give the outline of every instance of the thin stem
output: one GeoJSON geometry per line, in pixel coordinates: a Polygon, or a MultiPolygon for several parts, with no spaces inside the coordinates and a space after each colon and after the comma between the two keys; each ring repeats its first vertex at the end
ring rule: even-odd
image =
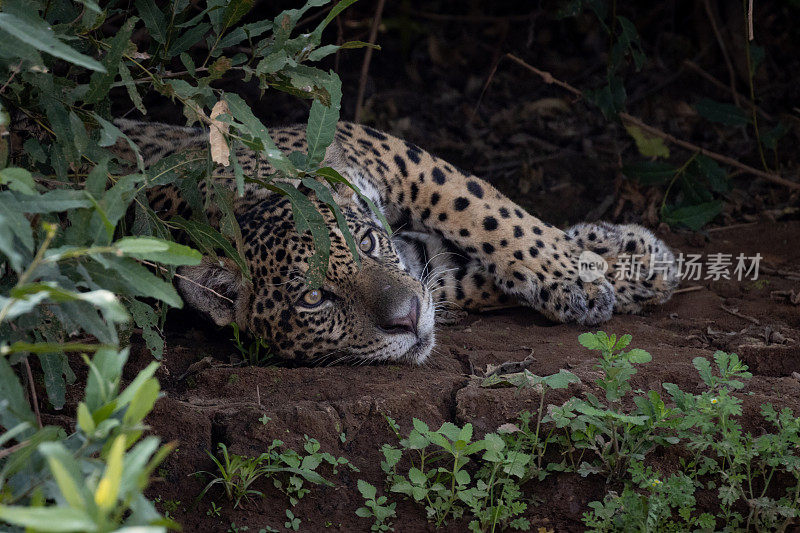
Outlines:
{"type": "Polygon", "coordinates": [[[0,450],[0,460],[7,456],[21,449],[30,444],[30,440],[25,440],[14,445],[6,449],[0,450]]]}
{"type": "Polygon", "coordinates": [[[663,212],[665,208],[666,202],[672,187],[679,177],[684,173],[688,166],[697,156],[699,152],[696,152],[678,169],[672,179],[668,185],[663,198],[660,208],[660,212],[664,213],[663,212]]]}
{"type": "MultiPolygon", "coordinates": [[[[359,83],[356,103],[356,107],[354,115],[354,121],[359,122],[361,115],[364,96],[365,92],[368,73],[374,47],[370,46],[366,49],[362,66],[359,83]]],[[[378,4],[373,19],[369,37],[369,44],[373,46],[377,38],[377,34],[386,0],[378,0],[378,4]]]]}
{"type": "Polygon", "coordinates": [[[32,402],[39,429],[43,428],[35,386],[31,369],[27,356],[21,360],[25,367],[29,385],[32,402]]]}
{"type": "MultiPolygon", "coordinates": [[[[770,172],[768,167],[761,142],[758,124],[758,115],[755,109],[754,74],[752,63],[749,38],[745,43],[745,51],[749,85],[749,95],[752,106],[751,114],[756,141],[762,165],[765,171],[770,172]]],[[[745,23],[745,28],[749,28],[748,11],[747,6],[748,0],[743,0],[744,17],[745,23]]]]}
{"type": "Polygon", "coordinates": [[[716,19],[713,13],[709,0],[704,0],[704,6],[718,44],[721,51],[728,71],[730,88],[735,103],[738,108],[740,105],[739,96],[735,86],[735,73],[732,62],[728,53],[727,48],[717,25],[716,19]]]}

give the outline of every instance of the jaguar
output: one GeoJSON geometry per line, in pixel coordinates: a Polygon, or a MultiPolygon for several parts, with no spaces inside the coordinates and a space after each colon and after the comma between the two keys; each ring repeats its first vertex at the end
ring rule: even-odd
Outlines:
{"type": "MultiPolygon", "coordinates": [[[[269,343],[276,355],[301,362],[378,361],[424,363],[433,351],[436,324],[453,322],[463,312],[478,312],[510,306],[526,306],[555,322],[593,325],[609,320],[613,313],[634,313],[669,300],[678,282],[676,259],[668,246],[643,226],[585,222],[562,230],[529,213],[485,181],[404,140],[365,125],[340,122],[323,164],[336,170],[362,193],[358,194],[344,185],[330,188],[357,246],[353,251],[328,205],[312,193],[310,199],[328,223],[331,246],[329,265],[322,286],[311,289],[305,278],[315,249],[311,234],[297,232],[289,198],[255,183],[246,184],[244,194],[233,199],[233,211],[241,229],[244,256],[250,275],[246,276],[232,259],[207,256],[199,265],[180,268],[176,283],[186,303],[220,326],[232,323],[269,343]],[[585,266],[586,259],[599,268],[588,272],[585,266]],[[383,215],[390,229],[377,218],[376,209],[383,215]],[[637,270],[630,269],[631,258],[638,260],[637,270]]],[[[116,124],[138,147],[145,167],[180,151],[209,150],[209,134],[205,129],[117,119],[116,124]]],[[[190,215],[191,208],[177,187],[169,185],[150,190],[150,206],[164,219],[176,214],[190,215]]],[[[304,125],[295,125],[269,130],[278,147],[286,153],[307,150],[304,125]]],[[[242,147],[235,152],[244,174],[265,179],[276,173],[262,154],[242,147]]],[[[235,189],[233,169],[218,165],[212,179],[235,189]]],[[[219,214],[212,204],[208,219],[218,220],[219,214]]]]}

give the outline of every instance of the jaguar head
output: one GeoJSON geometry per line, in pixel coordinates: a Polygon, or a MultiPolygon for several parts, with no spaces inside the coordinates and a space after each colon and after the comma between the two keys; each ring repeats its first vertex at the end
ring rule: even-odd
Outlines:
{"type": "Polygon", "coordinates": [[[319,288],[309,287],[306,274],[315,249],[311,235],[297,233],[288,198],[272,196],[252,204],[237,215],[241,227],[250,279],[229,259],[205,257],[200,265],[181,268],[177,284],[186,303],[209,317],[218,325],[234,323],[268,342],[274,353],[284,358],[315,364],[324,364],[342,361],[393,361],[420,364],[428,358],[434,345],[434,303],[430,290],[411,275],[399,256],[387,231],[354,204],[344,204],[342,208],[360,260],[356,260],[330,209],[312,196],[312,201],[326,220],[331,243],[329,263],[324,281],[319,288]]]}

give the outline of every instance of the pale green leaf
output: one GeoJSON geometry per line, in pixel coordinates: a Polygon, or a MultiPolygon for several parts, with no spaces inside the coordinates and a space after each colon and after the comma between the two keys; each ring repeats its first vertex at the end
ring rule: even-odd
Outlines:
{"type": "Polygon", "coordinates": [[[646,157],[656,157],[669,158],[670,152],[663,139],[656,136],[650,136],[643,131],[638,126],[626,124],[625,129],[634,139],[640,154],[646,157]]]}
{"type": "Polygon", "coordinates": [[[172,265],[198,265],[203,257],[199,252],[187,246],[166,240],[153,237],[124,237],[113,244],[114,248],[127,256],[172,265]]]}
{"type": "Polygon", "coordinates": [[[103,65],[90,57],[76,51],[57,38],[52,29],[43,22],[35,23],[29,20],[24,20],[9,13],[0,13],[0,30],[7,32],[26,44],[64,60],[89,69],[101,72],[105,72],[103,65]]]}
{"type": "Polygon", "coordinates": [[[34,195],[38,194],[36,190],[36,185],[29,171],[21,168],[5,168],[0,171],[0,185],[7,185],[9,189],[18,192],[29,195],[34,195]]]}
{"type": "Polygon", "coordinates": [[[79,509],[64,507],[32,507],[0,505],[0,520],[22,527],[30,528],[37,531],[51,533],[67,533],[80,531],[90,533],[98,531],[97,527],[90,517],[86,512],[79,509]]]}

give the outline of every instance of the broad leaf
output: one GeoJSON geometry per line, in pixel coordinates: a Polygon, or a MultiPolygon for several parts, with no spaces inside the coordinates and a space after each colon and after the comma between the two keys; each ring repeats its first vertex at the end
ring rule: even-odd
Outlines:
{"type": "Polygon", "coordinates": [[[341,88],[341,82],[337,76],[331,75],[329,82],[324,84],[330,95],[331,103],[327,106],[323,105],[319,100],[315,100],[312,104],[307,127],[308,161],[308,167],[313,168],[319,165],[325,156],[326,148],[333,142],[339,118],[342,93],[341,88]]]}
{"type": "Polygon", "coordinates": [[[57,38],[52,29],[46,25],[43,21],[36,23],[30,20],[24,20],[9,13],[0,13],[0,33],[4,31],[18,39],[26,45],[32,46],[44,52],[74,64],[96,71],[105,72],[104,66],[90,57],[78,52],[57,38]]]}
{"type": "Polygon", "coordinates": [[[163,264],[174,265],[198,265],[203,257],[199,252],[187,246],[162,239],[151,237],[124,237],[114,243],[113,247],[120,252],[128,256],[140,259],[148,260],[163,264]]]}
{"type": "Polygon", "coordinates": [[[659,137],[648,135],[637,126],[633,125],[625,125],[625,129],[634,139],[641,155],[647,157],[658,157],[669,158],[670,152],[663,139],[659,137]]]}
{"type": "Polygon", "coordinates": [[[745,111],[731,104],[720,103],[710,99],[704,98],[699,101],[695,106],[695,108],[699,114],[708,120],[726,125],[737,126],[745,125],[749,123],[749,119],[745,111]]]}
{"type": "Polygon", "coordinates": [[[682,225],[696,231],[715,218],[722,211],[723,203],[718,200],[695,205],[676,208],[666,208],[663,213],[663,220],[671,225],[682,225]]]}

